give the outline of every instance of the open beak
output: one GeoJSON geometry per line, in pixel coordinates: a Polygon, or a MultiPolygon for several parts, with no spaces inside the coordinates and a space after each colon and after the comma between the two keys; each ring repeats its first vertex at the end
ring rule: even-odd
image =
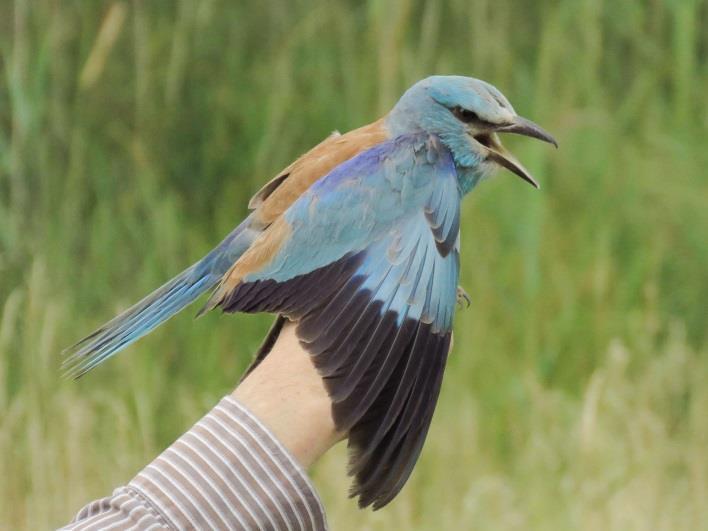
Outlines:
{"type": "Polygon", "coordinates": [[[523,166],[501,143],[496,133],[509,133],[527,136],[535,138],[551,144],[558,148],[557,141],[547,132],[533,122],[524,118],[516,116],[513,123],[495,128],[493,132],[475,136],[475,139],[486,147],[488,151],[488,160],[492,160],[510,171],[529,183],[537,189],[539,185],[527,170],[523,166]]]}

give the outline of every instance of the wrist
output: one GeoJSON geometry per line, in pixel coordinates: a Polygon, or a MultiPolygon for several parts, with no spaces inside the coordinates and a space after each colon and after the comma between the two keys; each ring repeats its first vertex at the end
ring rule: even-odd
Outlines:
{"type": "Polygon", "coordinates": [[[294,332],[295,325],[287,323],[270,353],[243,381],[233,392],[232,396],[255,415],[275,436],[305,469],[313,463],[342,437],[336,430],[331,412],[331,402],[321,377],[317,372],[308,353],[301,346],[294,332]]]}

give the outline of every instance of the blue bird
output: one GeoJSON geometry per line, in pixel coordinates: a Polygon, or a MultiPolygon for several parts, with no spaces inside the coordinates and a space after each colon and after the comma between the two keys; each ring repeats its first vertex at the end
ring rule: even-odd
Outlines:
{"type": "Polygon", "coordinates": [[[156,327],[209,290],[213,292],[201,312],[218,307],[225,312],[269,312],[279,316],[254,364],[266,356],[285,319],[297,322],[296,333],[313,360],[332,399],[333,418],[339,431],[347,433],[350,450],[349,474],[355,477],[351,495],[359,497],[359,505],[380,508],[395,498],[413,470],[431,422],[451,342],[452,326],[458,292],[460,207],[461,198],[501,166],[538,188],[528,171],[502,146],[498,133],[513,133],[533,137],[557,146],[552,136],[534,123],[517,115],[510,103],[495,87],[481,80],[458,76],[431,76],[409,88],[386,117],[343,135],[334,133],[271,180],[250,200],[251,214],[213,250],[202,259],[68,350],[67,375],[79,377],[156,327]]]}

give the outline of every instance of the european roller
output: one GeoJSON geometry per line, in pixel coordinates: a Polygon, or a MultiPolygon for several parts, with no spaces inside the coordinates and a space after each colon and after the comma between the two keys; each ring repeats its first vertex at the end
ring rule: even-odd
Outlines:
{"type": "Polygon", "coordinates": [[[337,429],[347,434],[350,451],[349,472],[354,478],[352,496],[359,496],[359,506],[383,507],[395,497],[410,475],[423,446],[437,400],[451,340],[453,319],[458,295],[460,207],[462,197],[501,166],[537,187],[531,175],[503,146],[498,135],[508,133],[528,136],[556,145],[554,138],[533,122],[519,116],[499,90],[484,81],[462,76],[431,76],[411,86],[384,118],[344,134],[333,134],[292,163],[258,191],[249,202],[250,213],[212,252],[71,348],[66,363],[68,376],[79,377],[143,336],[210,290],[211,295],[200,313],[218,307],[224,312],[270,312],[278,317],[254,363],[264,358],[286,319],[296,322],[296,334],[322,377],[332,400],[332,413],[337,429]]]}

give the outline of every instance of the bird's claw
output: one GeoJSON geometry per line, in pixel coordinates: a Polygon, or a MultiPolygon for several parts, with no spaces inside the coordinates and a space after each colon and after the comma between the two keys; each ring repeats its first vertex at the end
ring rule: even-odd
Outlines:
{"type": "Polygon", "coordinates": [[[456,293],[456,301],[458,305],[462,308],[464,303],[466,308],[469,308],[471,304],[471,298],[464,289],[458,285],[456,293]]]}

